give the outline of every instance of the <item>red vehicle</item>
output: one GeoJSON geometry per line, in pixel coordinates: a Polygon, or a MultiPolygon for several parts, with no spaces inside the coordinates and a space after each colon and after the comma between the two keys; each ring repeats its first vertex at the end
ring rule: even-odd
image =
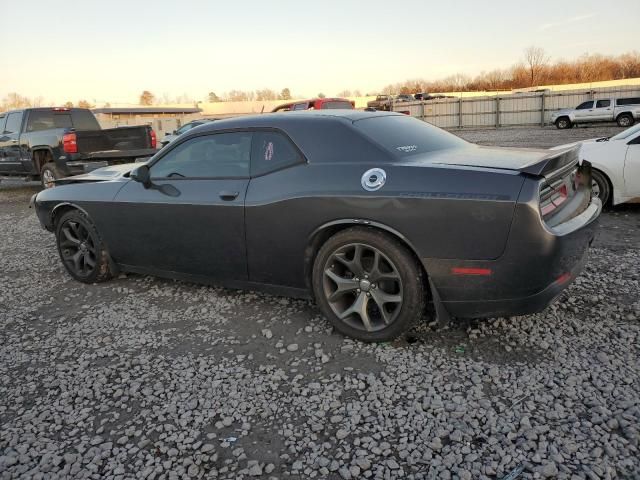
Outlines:
{"type": "Polygon", "coordinates": [[[277,106],[272,112],[279,112],[288,111],[330,109],[355,109],[355,102],[344,98],[316,98],[308,100],[291,102],[277,106]]]}

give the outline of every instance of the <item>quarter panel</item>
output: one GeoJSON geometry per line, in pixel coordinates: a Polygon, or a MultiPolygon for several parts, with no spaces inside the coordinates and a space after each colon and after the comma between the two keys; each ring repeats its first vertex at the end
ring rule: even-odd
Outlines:
{"type": "Polygon", "coordinates": [[[489,259],[498,258],[504,251],[515,204],[524,178],[515,172],[501,172],[479,169],[445,168],[434,166],[402,166],[346,163],[342,164],[302,165],[251,180],[247,193],[246,208],[247,249],[250,281],[304,287],[304,254],[312,233],[324,224],[341,219],[361,219],[375,221],[397,231],[408,239],[420,257],[443,258],[489,259]],[[387,174],[387,181],[383,188],[375,192],[367,192],[360,185],[362,174],[372,167],[383,167],[387,174]]]}

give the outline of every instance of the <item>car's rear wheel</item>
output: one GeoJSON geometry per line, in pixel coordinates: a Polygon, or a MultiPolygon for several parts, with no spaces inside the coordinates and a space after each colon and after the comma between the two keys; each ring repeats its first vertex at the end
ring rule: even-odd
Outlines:
{"type": "Polygon", "coordinates": [[[112,277],[112,273],[107,248],[90,218],[79,210],[72,210],[63,214],[56,226],[56,237],[59,254],[65,268],[74,279],[86,283],[95,283],[105,281],[112,277]]]}
{"type": "Polygon", "coordinates": [[[63,176],[58,167],[52,162],[47,162],[42,168],[40,174],[41,181],[42,187],[46,189],[55,187],[55,181],[63,177],[63,176]]]}
{"type": "Polygon", "coordinates": [[[316,300],[321,310],[339,332],[354,338],[367,342],[387,341],[397,337],[422,316],[424,304],[424,291],[422,270],[406,247],[394,238],[373,229],[351,228],[332,236],[320,249],[314,263],[313,274],[313,287],[316,300]]]}
{"type": "Polygon", "coordinates": [[[611,196],[611,188],[608,180],[605,175],[598,171],[594,170],[592,173],[592,195],[599,198],[604,206],[609,203],[611,196]]]}
{"type": "Polygon", "coordinates": [[[558,129],[567,129],[572,127],[572,123],[568,117],[561,117],[556,120],[555,124],[558,129]]]}
{"type": "Polygon", "coordinates": [[[617,117],[617,122],[618,126],[623,127],[629,127],[633,125],[634,123],[634,118],[629,114],[622,114],[617,117]]]}

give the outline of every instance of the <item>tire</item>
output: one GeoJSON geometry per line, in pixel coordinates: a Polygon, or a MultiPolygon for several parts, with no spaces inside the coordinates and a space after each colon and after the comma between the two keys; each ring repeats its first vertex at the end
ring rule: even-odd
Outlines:
{"type": "Polygon", "coordinates": [[[556,120],[555,124],[558,129],[567,129],[572,128],[573,124],[572,123],[568,117],[561,117],[556,120]]]}
{"type": "Polygon", "coordinates": [[[55,163],[51,162],[47,162],[41,169],[40,174],[40,178],[42,187],[46,189],[55,187],[54,181],[64,177],[62,173],[55,163]]]}
{"type": "Polygon", "coordinates": [[[627,128],[628,127],[632,126],[635,122],[633,116],[630,114],[626,114],[626,113],[618,116],[616,120],[618,125],[618,126],[627,128]]]}
{"type": "Polygon", "coordinates": [[[355,227],[340,231],[324,243],[315,258],[312,275],[313,292],[319,308],[337,330],[343,334],[365,342],[378,342],[392,340],[410,328],[423,315],[425,295],[422,270],[406,247],[393,237],[373,229],[355,227]]]}
{"type": "Polygon", "coordinates": [[[106,246],[90,218],[79,210],[72,210],[63,214],[56,224],[56,238],[58,250],[61,260],[67,271],[74,279],[84,283],[98,283],[108,280],[113,276],[110,259],[106,246]]]}
{"type": "Polygon", "coordinates": [[[596,170],[592,170],[592,186],[593,196],[598,197],[601,201],[604,206],[609,204],[611,200],[612,189],[608,179],[604,174],[596,170]]]}

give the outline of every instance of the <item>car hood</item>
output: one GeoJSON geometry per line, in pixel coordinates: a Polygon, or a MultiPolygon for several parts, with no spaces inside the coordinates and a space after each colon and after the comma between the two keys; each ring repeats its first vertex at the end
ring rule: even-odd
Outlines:
{"type": "Polygon", "coordinates": [[[497,169],[525,173],[533,175],[541,175],[548,171],[577,160],[577,149],[568,148],[554,151],[543,149],[513,148],[507,147],[493,147],[473,145],[469,147],[442,150],[414,156],[408,163],[422,165],[426,164],[497,169]]]}
{"type": "Polygon", "coordinates": [[[124,177],[130,173],[135,168],[143,164],[145,162],[139,162],[135,163],[130,163],[110,166],[99,168],[88,173],[64,178],[56,181],[57,185],[85,182],[93,182],[113,180],[124,177]]]}
{"type": "Polygon", "coordinates": [[[598,138],[593,138],[570,143],[552,147],[548,150],[553,150],[553,151],[566,149],[569,148],[581,147],[585,147],[589,148],[595,146],[609,143],[608,139],[601,137],[596,137],[598,138]]]}

